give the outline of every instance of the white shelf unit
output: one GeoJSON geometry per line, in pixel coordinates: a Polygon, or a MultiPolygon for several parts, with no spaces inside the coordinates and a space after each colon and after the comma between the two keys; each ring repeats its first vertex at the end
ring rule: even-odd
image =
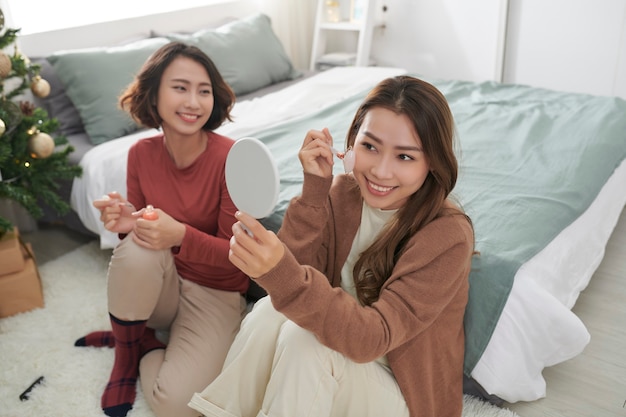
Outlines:
{"type": "Polygon", "coordinates": [[[335,22],[331,22],[327,20],[327,0],[318,0],[315,28],[311,56],[310,69],[315,70],[319,61],[327,52],[327,35],[329,31],[342,32],[349,32],[356,33],[358,36],[356,51],[352,51],[354,54],[354,66],[367,66],[371,64],[370,57],[371,46],[374,28],[383,25],[382,20],[378,19],[376,8],[377,0],[348,0],[338,1],[340,3],[350,2],[349,17],[342,16],[342,20],[335,22]],[[352,14],[352,10],[355,1],[358,1],[361,8],[361,18],[357,21],[351,20],[352,14]]]}

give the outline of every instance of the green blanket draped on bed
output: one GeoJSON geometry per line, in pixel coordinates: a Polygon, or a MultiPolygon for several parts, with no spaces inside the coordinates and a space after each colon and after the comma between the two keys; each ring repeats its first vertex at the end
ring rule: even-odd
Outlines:
{"type": "MultiPolygon", "coordinates": [[[[465,372],[469,376],[486,347],[510,292],[515,274],[521,265],[538,253],[566,227],[586,210],[615,169],[626,156],[626,101],[620,99],[559,92],[516,85],[433,80],[427,80],[439,88],[447,98],[455,118],[459,148],[460,175],[453,194],[473,220],[476,234],[476,248],[481,254],[474,259],[470,280],[470,296],[465,318],[466,339],[465,372]]],[[[363,92],[308,116],[296,119],[252,135],[266,143],[278,162],[281,179],[280,199],[274,214],[263,220],[265,226],[277,230],[290,199],[301,192],[302,170],[297,154],[307,130],[328,127],[335,140],[335,148],[341,148],[353,116],[368,91],[363,92]]],[[[336,174],[342,171],[341,163],[335,163],[336,174]]]]}

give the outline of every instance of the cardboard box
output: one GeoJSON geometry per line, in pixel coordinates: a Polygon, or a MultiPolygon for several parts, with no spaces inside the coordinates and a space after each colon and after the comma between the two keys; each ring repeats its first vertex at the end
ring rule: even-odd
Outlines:
{"type": "Polygon", "coordinates": [[[25,266],[25,261],[22,255],[21,245],[19,241],[19,232],[16,226],[12,231],[6,232],[0,239],[0,276],[17,272],[23,270],[25,266]]]}
{"type": "Polygon", "coordinates": [[[0,318],[31,310],[37,308],[42,308],[44,305],[43,293],[40,278],[35,260],[27,255],[20,251],[20,258],[23,259],[25,267],[20,271],[0,276],[0,318]]]}

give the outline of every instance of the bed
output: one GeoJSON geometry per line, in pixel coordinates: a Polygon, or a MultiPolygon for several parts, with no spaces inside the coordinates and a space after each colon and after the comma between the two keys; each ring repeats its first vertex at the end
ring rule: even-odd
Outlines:
{"type": "MultiPolygon", "coordinates": [[[[584,324],[571,310],[580,292],[585,288],[603,256],[606,243],[626,203],[626,101],[617,98],[568,93],[522,86],[423,78],[437,86],[447,98],[456,121],[460,175],[453,193],[473,220],[476,232],[476,248],[481,254],[475,257],[470,277],[470,298],[465,319],[466,337],[465,375],[472,386],[491,402],[533,401],[546,395],[542,369],[572,358],[581,353],[591,338],[584,324]]],[[[296,73],[270,84],[272,88],[241,93],[233,110],[234,121],[219,128],[217,132],[236,138],[254,136],[266,143],[278,163],[282,186],[274,213],[262,220],[267,227],[277,229],[290,199],[301,191],[302,171],[296,155],[307,129],[328,127],[340,149],[353,114],[367,92],[380,80],[407,72],[400,68],[374,67],[340,67],[313,74],[296,73]]],[[[118,237],[104,230],[91,201],[112,190],[125,193],[126,154],[133,143],[156,133],[155,129],[133,130],[86,149],[79,160],[84,172],[71,186],[70,204],[85,228],[98,235],[102,249],[114,248],[118,237]]]]}

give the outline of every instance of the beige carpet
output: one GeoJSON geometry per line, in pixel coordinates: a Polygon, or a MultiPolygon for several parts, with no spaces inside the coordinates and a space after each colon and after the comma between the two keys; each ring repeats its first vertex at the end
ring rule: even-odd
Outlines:
{"type": "MultiPolygon", "coordinates": [[[[45,417],[70,417],[105,416],[99,406],[101,394],[107,382],[113,361],[113,349],[77,348],[73,346],[75,340],[93,330],[110,328],[106,306],[106,272],[110,251],[101,251],[96,240],[79,248],[59,258],[40,266],[46,307],[0,320],[0,417],[40,416],[45,417]],[[34,388],[28,400],[20,402],[19,395],[40,376],[44,376],[43,383],[34,388]]],[[[520,417],[509,410],[499,408],[466,396],[463,417],[520,417]]],[[[154,417],[138,389],[137,401],[127,417],[154,417]]]]}

